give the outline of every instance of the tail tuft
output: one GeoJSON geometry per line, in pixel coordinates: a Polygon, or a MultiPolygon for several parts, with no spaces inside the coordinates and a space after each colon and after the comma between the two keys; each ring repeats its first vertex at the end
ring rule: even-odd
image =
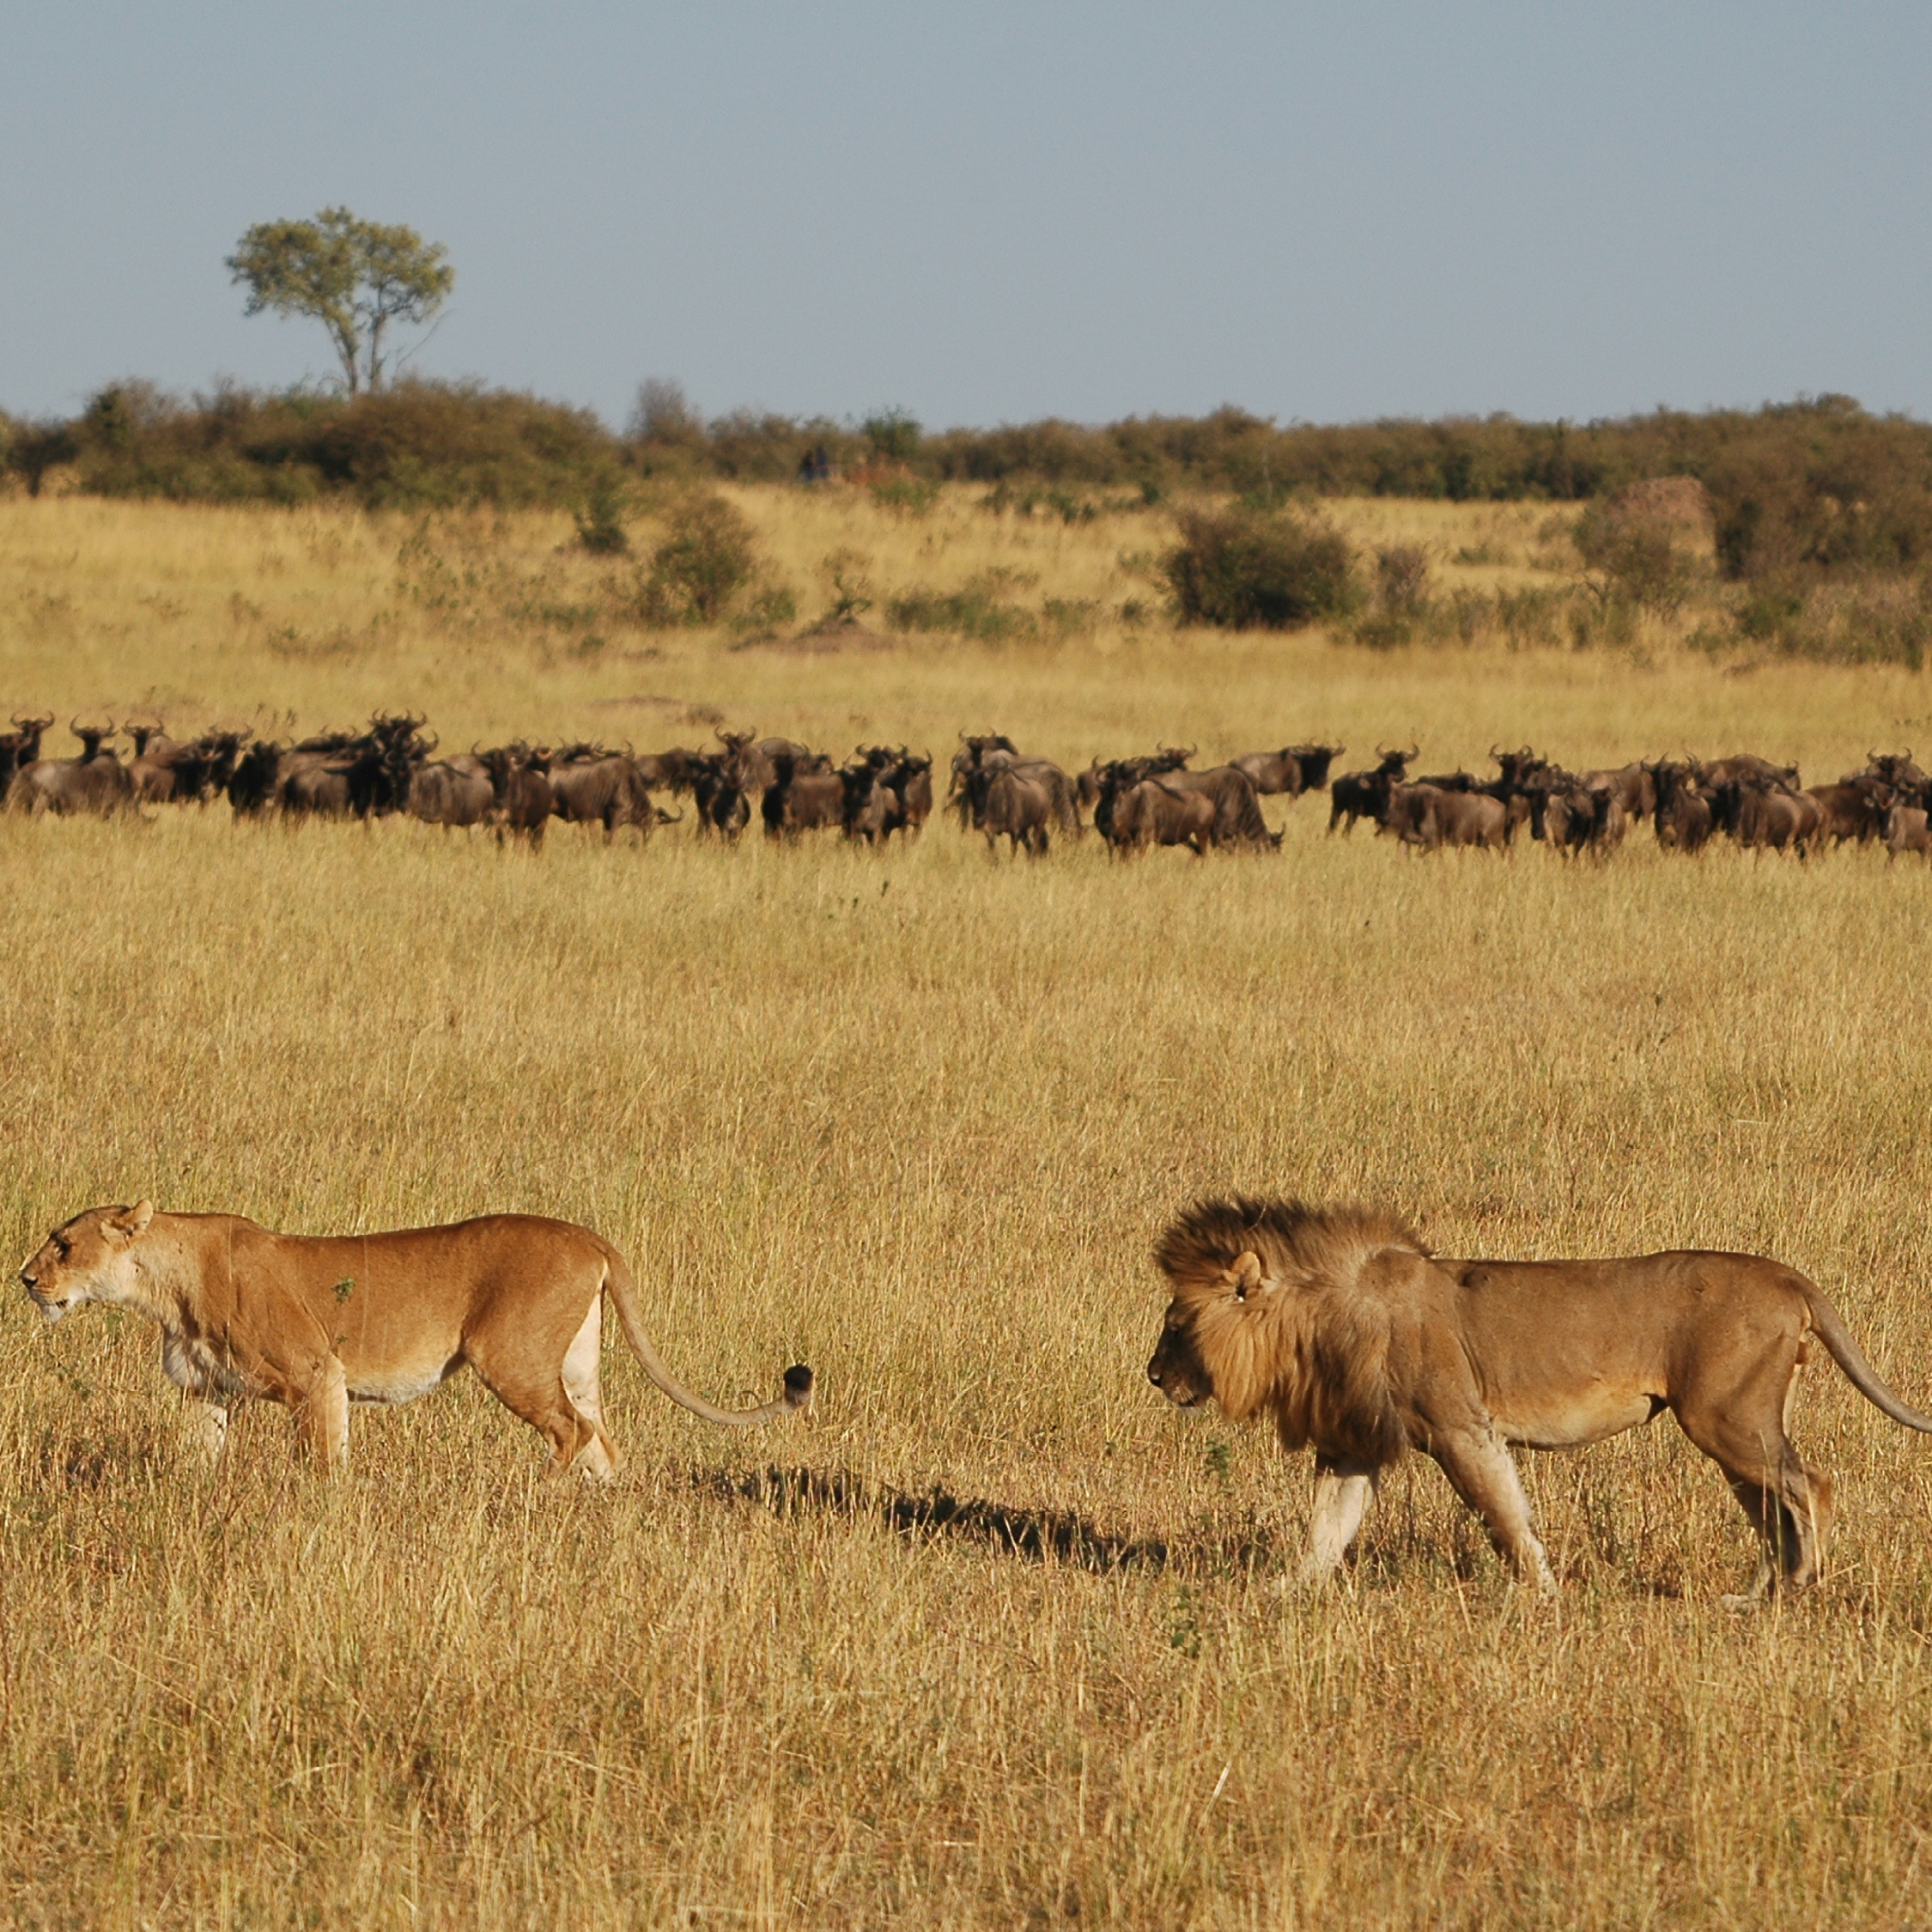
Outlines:
{"type": "Polygon", "coordinates": [[[809,1405],[813,1392],[814,1378],[812,1370],[803,1364],[794,1364],[785,1370],[783,1376],[784,1399],[788,1408],[803,1408],[809,1405]]]}

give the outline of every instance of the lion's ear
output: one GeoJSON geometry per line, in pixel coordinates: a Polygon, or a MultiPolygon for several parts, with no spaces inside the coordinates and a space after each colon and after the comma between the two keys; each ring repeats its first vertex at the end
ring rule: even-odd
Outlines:
{"type": "Polygon", "coordinates": [[[115,1217],[112,1224],[117,1230],[131,1239],[137,1236],[147,1229],[155,1212],[152,1200],[142,1200],[131,1208],[115,1217]]]}
{"type": "Polygon", "coordinates": [[[1258,1256],[1253,1250],[1243,1251],[1226,1273],[1233,1287],[1236,1300],[1245,1301],[1251,1291],[1262,1279],[1261,1266],[1258,1256]]]}

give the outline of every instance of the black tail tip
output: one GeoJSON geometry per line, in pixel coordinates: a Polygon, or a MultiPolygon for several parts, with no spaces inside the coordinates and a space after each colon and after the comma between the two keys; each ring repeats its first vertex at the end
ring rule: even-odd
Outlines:
{"type": "Polygon", "coordinates": [[[793,1364],[784,1371],[783,1381],[786,1401],[792,1406],[802,1406],[809,1401],[814,1388],[813,1371],[805,1364],[793,1364]]]}

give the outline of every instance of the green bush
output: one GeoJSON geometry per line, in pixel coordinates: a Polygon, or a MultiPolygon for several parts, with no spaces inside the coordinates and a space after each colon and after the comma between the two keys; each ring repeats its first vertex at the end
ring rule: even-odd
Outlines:
{"type": "Polygon", "coordinates": [[[1035,615],[1013,601],[1015,592],[1031,582],[1024,574],[996,568],[980,573],[957,591],[941,592],[920,585],[888,601],[888,622],[896,630],[948,632],[983,642],[1005,642],[1034,636],[1039,628],[1035,615]]]}
{"type": "Polygon", "coordinates": [[[861,431],[875,459],[898,464],[909,463],[919,449],[923,432],[920,422],[904,410],[895,407],[870,415],[861,424],[861,431]]]}
{"type": "Polygon", "coordinates": [[[1587,507],[1571,529],[1572,540],[1585,568],[1585,581],[1601,606],[1629,605],[1668,619],[1680,611],[1695,584],[1698,567],[1682,540],[1683,520],[1669,510],[1653,506],[1639,489],[1587,507]]]}
{"type": "Polygon", "coordinates": [[[752,580],[756,561],[753,532],[740,513],[723,498],[708,495],[686,498],[666,518],[666,532],[640,582],[637,606],[643,621],[656,626],[715,624],[724,619],[735,596],[752,580]]]}
{"type": "Polygon", "coordinates": [[[1356,601],[1351,549],[1338,532],[1303,514],[1233,509],[1217,512],[1196,509],[1181,514],[1179,543],[1163,560],[1162,571],[1182,621],[1234,629],[1295,629],[1327,617],[1346,616],[1356,601]]]}
{"type": "Polygon", "coordinates": [[[624,492],[616,476],[605,471],[592,481],[582,506],[574,513],[578,544],[593,555],[626,555],[630,544],[623,519],[626,505],[624,492]]]}

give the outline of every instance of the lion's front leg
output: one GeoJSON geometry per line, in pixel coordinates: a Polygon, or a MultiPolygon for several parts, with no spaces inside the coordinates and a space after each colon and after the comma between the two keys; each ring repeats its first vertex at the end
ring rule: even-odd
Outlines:
{"type": "Polygon", "coordinates": [[[183,1399],[183,1433],[186,1441],[210,1464],[218,1463],[225,1449],[230,1416],[229,1408],[225,1405],[191,1395],[183,1399]]]}
{"type": "Polygon", "coordinates": [[[345,1370],[340,1360],[331,1356],[321,1364],[306,1395],[294,1403],[297,1449],[319,1467],[331,1470],[346,1467],[348,1457],[348,1397],[345,1370]]]}
{"type": "Polygon", "coordinates": [[[1318,1455],[1309,1552],[1300,1569],[1300,1581],[1308,1586],[1324,1583],[1340,1565],[1357,1535],[1375,1490],[1377,1473],[1370,1465],[1318,1455]]]}

